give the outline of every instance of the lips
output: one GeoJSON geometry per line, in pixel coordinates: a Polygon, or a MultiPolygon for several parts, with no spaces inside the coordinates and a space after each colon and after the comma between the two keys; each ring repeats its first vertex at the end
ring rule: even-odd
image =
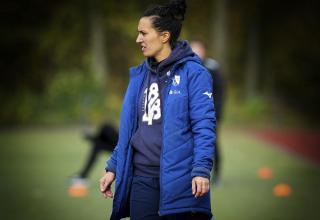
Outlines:
{"type": "Polygon", "coordinates": [[[141,46],[141,50],[144,51],[146,47],[145,46],[141,46]]]}

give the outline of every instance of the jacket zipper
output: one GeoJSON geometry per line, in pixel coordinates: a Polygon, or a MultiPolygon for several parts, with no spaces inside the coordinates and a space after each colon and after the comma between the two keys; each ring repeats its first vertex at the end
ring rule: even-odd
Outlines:
{"type": "MultiPolygon", "coordinates": [[[[163,116],[162,131],[162,135],[164,135],[165,116],[165,112],[167,103],[167,99],[170,87],[169,83],[171,82],[172,71],[171,73],[169,77],[167,79],[165,85],[165,91],[163,99],[164,100],[163,111],[163,116]]],[[[164,138],[162,138],[162,145],[160,157],[160,172],[159,177],[160,175],[160,189],[159,208],[158,213],[159,217],[161,215],[160,211],[162,206],[162,174],[161,176],[162,170],[162,166],[163,154],[164,142],[164,138]]]]}
{"type": "MultiPolygon", "coordinates": [[[[136,106],[135,110],[135,114],[134,114],[135,116],[133,130],[133,134],[135,133],[138,127],[138,111],[139,105],[138,107],[139,101],[139,96],[141,92],[147,73],[145,74],[144,74],[142,82],[140,85],[139,91],[138,92],[137,97],[135,101],[136,106]]],[[[130,138],[129,145],[131,147],[132,147],[130,143],[131,141],[131,140],[130,138]]],[[[131,161],[132,165],[132,166],[133,167],[133,161],[131,161]]],[[[133,178],[133,174],[132,172],[132,176],[133,178]]],[[[132,169],[134,168],[131,169],[134,170],[132,169]]]]}
{"type": "MultiPolygon", "coordinates": [[[[138,117],[139,113],[139,100],[141,93],[144,83],[145,80],[148,74],[148,72],[146,72],[143,77],[142,84],[141,82],[140,86],[136,99],[136,105],[135,105],[136,107],[135,112],[136,110],[135,115],[135,121],[134,132],[136,132],[138,125],[139,121],[138,123],[139,118],[138,120],[139,115],[138,117]]],[[[145,98],[148,99],[148,97],[145,98]]]]}

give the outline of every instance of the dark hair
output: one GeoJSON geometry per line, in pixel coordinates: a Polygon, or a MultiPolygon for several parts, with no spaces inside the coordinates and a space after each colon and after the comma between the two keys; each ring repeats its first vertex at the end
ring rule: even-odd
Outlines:
{"type": "Polygon", "coordinates": [[[179,37],[181,30],[183,21],[187,6],[185,0],[171,0],[170,2],[164,5],[156,5],[149,8],[144,12],[143,17],[151,17],[151,20],[153,25],[156,30],[160,32],[167,31],[170,33],[170,38],[169,40],[171,48],[175,48],[174,47],[179,37]]]}

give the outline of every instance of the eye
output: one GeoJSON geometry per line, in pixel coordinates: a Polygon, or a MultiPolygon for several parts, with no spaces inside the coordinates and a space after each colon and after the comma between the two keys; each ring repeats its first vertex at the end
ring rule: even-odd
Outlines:
{"type": "Polygon", "coordinates": [[[139,35],[140,34],[143,36],[147,35],[145,34],[147,33],[143,31],[139,31],[139,35]]]}

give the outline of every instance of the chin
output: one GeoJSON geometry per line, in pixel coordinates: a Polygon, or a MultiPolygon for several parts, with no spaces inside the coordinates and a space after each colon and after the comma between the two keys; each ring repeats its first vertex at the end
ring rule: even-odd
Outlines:
{"type": "Polygon", "coordinates": [[[146,52],[143,52],[143,55],[146,57],[153,57],[155,54],[148,52],[150,53],[146,52]]]}
{"type": "Polygon", "coordinates": [[[150,53],[144,52],[143,51],[143,55],[146,57],[150,57],[151,56],[150,53]]]}

